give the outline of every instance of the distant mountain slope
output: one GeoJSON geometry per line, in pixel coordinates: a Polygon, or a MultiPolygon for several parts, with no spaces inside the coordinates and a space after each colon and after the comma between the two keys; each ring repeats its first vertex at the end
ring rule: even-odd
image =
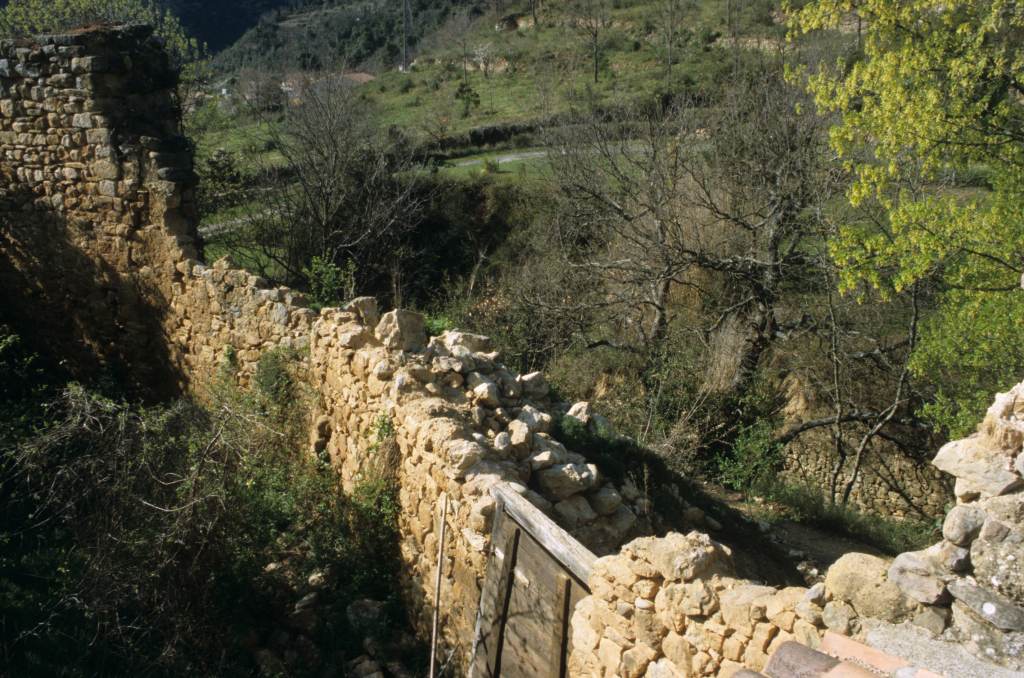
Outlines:
{"type": "Polygon", "coordinates": [[[165,4],[177,14],[190,34],[204,42],[216,53],[232,44],[257,23],[260,17],[268,11],[296,4],[294,0],[164,0],[165,4]]]}
{"type": "MultiPolygon", "coordinates": [[[[309,70],[362,66],[368,63],[389,66],[399,62],[402,48],[402,0],[311,0],[301,5],[266,15],[233,45],[218,56],[217,63],[222,70],[234,70],[241,67],[280,69],[298,68],[309,70]]],[[[431,33],[449,17],[453,9],[469,8],[475,15],[483,14],[487,5],[463,0],[410,0],[413,19],[409,38],[410,48],[414,48],[423,37],[431,33]]]]}

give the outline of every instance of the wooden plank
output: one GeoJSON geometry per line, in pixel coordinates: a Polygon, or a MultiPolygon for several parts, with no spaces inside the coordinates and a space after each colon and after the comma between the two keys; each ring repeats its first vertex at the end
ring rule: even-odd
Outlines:
{"type": "Polygon", "coordinates": [[[596,556],[532,504],[517,493],[505,483],[499,483],[492,487],[491,492],[495,499],[504,504],[505,509],[511,518],[536,539],[538,543],[587,588],[590,575],[596,556]]]}
{"type": "Polygon", "coordinates": [[[488,662],[488,639],[484,635],[484,630],[492,627],[496,611],[497,584],[501,573],[504,556],[497,547],[504,538],[506,527],[511,524],[506,519],[503,503],[499,500],[496,505],[488,552],[488,559],[481,591],[474,633],[472,659],[468,678],[476,678],[489,675],[488,662]]]}
{"type": "Polygon", "coordinates": [[[556,616],[554,628],[553,643],[549,676],[553,678],[566,678],[567,674],[571,609],[573,580],[565,574],[558,574],[557,579],[555,606],[556,616]]]}
{"type": "Polygon", "coordinates": [[[550,675],[552,660],[556,658],[551,655],[552,639],[556,618],[556,579],[559,575],[571,578],[543,548],[524,530],[520,539],[515,570],[515,583],[504,632],[501,668],[501,678],[545,678],[550,675]]]}
{"type": "Polygon", "coordinates": [[[505,543],[501,575],[498,582],[497,609],[496,617],[491,627],[490,639],[491,645],[488,661],[491,676],[500,676],[502,651],[504,633],[508,615],[509,606],[515,582],[515,568],[521,531],[517,526],[510,531],[505,543]]]}

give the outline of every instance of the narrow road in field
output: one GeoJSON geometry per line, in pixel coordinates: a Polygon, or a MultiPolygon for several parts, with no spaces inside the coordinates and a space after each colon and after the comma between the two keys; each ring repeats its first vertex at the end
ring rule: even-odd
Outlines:
{"type": "MultiPolygon", "coordinates": [[[[490,161],[496,161],[499,165],[512,162],[543,158],[549,155],[549,150],[538,150],[534,151],[529,151],[515,152],[491,157],[486,159],[490,161]]],[[[478,158],[474,159],[458,160],[452,162],[454,167],[469,167],[481,165],[485,162],[484,158],[478,158]]]]}

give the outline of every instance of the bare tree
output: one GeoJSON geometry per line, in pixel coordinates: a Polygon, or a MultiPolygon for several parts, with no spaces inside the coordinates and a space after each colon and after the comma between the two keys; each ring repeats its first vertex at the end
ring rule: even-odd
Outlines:
{"type": "Polygon", "coordinates": [[[714,391],[739,393],[748,385],[765,351],[773,342],[802,325],[802,318],[781,319],[776,308],[782,289],[807,275],[806,242],[818,234],[811,209],[829,198],[832,188],[824,142],[825,123],[809,112],[802,94],[784,84],[779,65],[772,62],[742,75],[712,110],[682,105],[666,114],[658,110],[633,111],[599,119],[582,120],[556,135],[553,159],[555,179],[562,195],[562,212],[557,224],[567,264],[580,274],[600,279],[606,291],[602,304],[621,316],[615,327],[629,328],[631,344],[649,349],[663,341],[672,316],[672,295],[680,290],[693,295],[707,319],[699,334],[708,347],[706,383],[714,391]]]}
{"type": "Polygon", "coordinates": [[[665,41],[666,72],[670,77],[676,57],[676,46],[679,40],[684,11],[690,3],[686,0],[663,0],[659,6],[660,21],[665,41]]]}
{"type": "Polygon", "coordinates": [[[593,80],[596,85],[599,79],[601,51],[605,32],[611,23],[610,14],[610,5],[608,0],[573,0],[569,6],[569,11],[573,26],[585,37],[591,57],[593,70],[593,80]]]}
{"type": "Polygon", "coordinates": [[[264,275],[290,283],[308,282],[308,270],[313,257],[337,265],[350,264],[362,277],[380,269],[394,278],[394,260],[395,246],[403,234],[415,226],[421,209],[427,198],[417,178],[416,166],[408,151],[408,143],[391,132],[378,129],[366,104],[357,95],[352,84],[340,77],[304,82],[294,104],[285,108],[283,124],[269,126],[272,145],[280,157],[262,168],[268,188],[263,199],[247,213],[244,227],[223,234],[228,246],[243,256],[256,252],[255,263],[263,268],[264,275]]]}
{"type": "Polygon", "coordinates": [[[491,70],[494,66],[496,58],[496,54],[491,43],[484,43],[477,46],[474,51],[474,57],[482,72],[485,79],[490,77],[491,70]]]}

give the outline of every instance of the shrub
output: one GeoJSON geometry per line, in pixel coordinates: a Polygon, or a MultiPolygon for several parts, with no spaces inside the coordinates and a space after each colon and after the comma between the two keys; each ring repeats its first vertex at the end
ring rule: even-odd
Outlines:
{"type": "MultiPolygon", "coordinates": [[[[93,394],[74,385],[49,407],[42,431],[0,451],[0,484],[5,494],[5,509],[0,518],[0,605],[4,632],[0,639],[0,653],[12,675],[252,675],[254,670],[243,638],[271,635],[291,608],[281,606],[280,589],[267,585],[266,563],[287,559],[294,576],[304,579],[314,570],[333,569],[342,576],[319,596],[323,613],[322,648],[348,640],[344,608],[356,596],[393,597],[397,561],[397,496],[392,474],[369,475],[350,498],[342,494],[336,473],[306,453],[307,406],[290,377],[292,356],[271,351],[259,363],[252,391],[235,388],[233,370],[227,362],[206,406],[186,401],[144,409],[93,394]]],[[[382,445],[393,440],[393,426],[382,420],[375,433],[382,445]]]]}
{"type": "Polygon", "coordinates": [[[309,282],[309,290],[313,308],[317,309],[337,305],[344,300],[355,296],[356,263],[350,259],[342,266],[322,257],[314,256],[304,273],[309,282]]]}
{"type": "Polygon", "coordinates": [[[500,173],[500,165],[497,159],[489,158],[483,161],[483,165],[482,174],[488,175],[500,173]]]}
{"type": "Polygon", "coordinates": [[[761,491],[774,481],[782,463],[782,447],[775,440],[773,423],[768,419],[758,419],[752,424],[740,428],[730,453],[721,455],[717,458],[719,479],[725,484],[737,490],[750,491],[761,491]]]}
{"type": "Polygon", "coordinates": [[[297,385],[293,372],[293,365],[298,356],[294,349],[288,348],[276,348],[262,354],[259,359],[254,377],[254,382],[259,393],[277,406],[283,406],[298,395],[297,390],[297,385]]]}

